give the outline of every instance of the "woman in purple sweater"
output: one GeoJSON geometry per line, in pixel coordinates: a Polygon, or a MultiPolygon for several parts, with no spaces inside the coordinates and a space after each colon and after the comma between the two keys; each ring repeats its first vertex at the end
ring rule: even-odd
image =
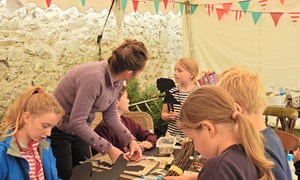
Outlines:
{"type": "MultiPolygon", "coordinates": [[[[128,112],[129,105],[129,101],[127,92],[125,86],[123,86],[119,94],[118,98],[117,107],[118,113],[123,124],[124,124],[137,140],[142,150],[150,149],[154,147],[156,143],[157,139],[157,136],[148,130],[144,129],[132,119],[121,115],[125,112],[128,112]]],[[[101,121],[96,127],[94,130],[97,134],[113,144],[116,147],[125,152],[127,149],[120,140],[117,135],[117,134],[111,131],[106,124],[105,121],[101,121]]],[[[92,153],[94,156],[98,152],[94,149],[92,149],[92,153]]]]}
{"type": "Polygon", "coordinates": [[[109,128],[117,134],[124,146],[128,147],[130,151],[130,156],[131,160],[141,160],[141,150],[134,137],[127,128],[123,125],[117,112],[117,97],[123,85],[124,80],[131,80],[142,71],[146,64],[147,58],[147,50],[142,42],[134,40],[125,40],[125,42],[115,49],[107,61],[93,62],[80,65],[69,71],[60,81],[55,90],[54,95],[65,110],[65,115],[61,124],[52,130],[51,136],[53,152],[56,158],[59,177],[63,179],[69,179],[72,174],[72,168],[91,156],[89,145],[94,149],[103,154],[108,153],[114,163],[118,157],[122,152],[92,130],[90,126],[95,116],[95,112],[102,112],[103,118],[109,128]]]}

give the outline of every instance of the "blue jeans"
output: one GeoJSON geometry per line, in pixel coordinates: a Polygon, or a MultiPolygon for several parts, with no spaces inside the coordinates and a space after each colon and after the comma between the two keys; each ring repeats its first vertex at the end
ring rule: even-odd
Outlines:
{"type": "Polygon", "coordinates": [[[73,166],[74,167],[79,164],[80,161],[84,161],[92,156],[91,155],[91,154],[89,145],[82,140],[77,136],[68,134],[55,127],[52,130],[51,136],[49,137],[51,140],[51,145],[53,152],[54,155],[56,159],[56,165],[58,172],[58,174],[59,178],[67,180],[67,179],[71,178],[73,166]]]}

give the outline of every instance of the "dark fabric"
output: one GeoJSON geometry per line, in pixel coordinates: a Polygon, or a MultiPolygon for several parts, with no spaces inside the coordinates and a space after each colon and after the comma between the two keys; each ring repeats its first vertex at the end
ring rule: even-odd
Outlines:
{"type": "Polygon", "coordinates": [[[79,164],[80,161],[84,161],[89,158],[91,157],[91,155],[89,145],[82,140],[77,136],[75,135],[71,135],[64,132],[55,127],[52,131],[50,138],[52,142],[51,144],[53,151],[53,153],[56,159],[56,164],[58,172],[58,176],[63,179],[68,179],[72,176],[72,168],[79,164]]]}
{"type": "Polygon", "coordinates": [[[229,147],[223,152],[223,153],[216,157],[209,159],[205,162],[203,167],[198,176],[198,180],[257,180],[257,172],[254,166],[248,159],[244,150],[242,146],[238,145],[233,145],[229,147]]]}
{"type": "MultiPolygon", "coordinates": [[[[152,133],[148,130],[142,128],[142,127],[129,117],[121,116],[121,118],[120,118],[122,122],[128,129],[137,140],[138,141],[149,141],[151,144],[152,142],[153,147],[155,146],[157,139],[156,135],[152,133]]],[[[102,121],[95,127],[94,131],[100,136],[104,138],[108,141],[110,142],[116,147],[123,151],[124,151],[124,146],[122,142],[115,133],[112,132],[106,125],[104,121],[102,121]]],[[[94,155],[98,153],[96,150],[92,149],[92,154],[94,155]]]]}
{"type": "Polygon", "coordinates": [[[280,139],[279,138],[272,128],[268,127],[262,131],[261,132],[265,139],[265,148],[266,156],[275,163],[275,167],[272,170],[273,176],[274,174],[275,179],[282,180],[290,180],[292,179],[290,171],[287,160],[287,157],[280,139]]]}
{"type": "Polygon", "coordinates": [[[298,180],[300,180],[300,159],[298,162],[297,160],[294,164],[295,168],[295,173],[298,177],[298,180]]]}

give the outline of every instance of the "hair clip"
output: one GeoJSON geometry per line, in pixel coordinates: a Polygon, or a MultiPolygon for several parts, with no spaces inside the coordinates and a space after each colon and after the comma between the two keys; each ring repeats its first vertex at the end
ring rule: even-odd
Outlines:
{"type": "Polygon", "coordinates": [[[35,90],[32,95],[38,93],[42,93],[43,91],[43,89],[41,88],[39,88],[35,90]]]}

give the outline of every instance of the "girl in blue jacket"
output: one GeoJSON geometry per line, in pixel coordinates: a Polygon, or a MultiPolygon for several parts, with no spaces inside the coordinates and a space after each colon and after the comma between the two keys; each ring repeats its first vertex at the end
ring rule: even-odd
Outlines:
{"type": "Polygon", "coordinates": [[[51,135],[52,128],[58,124],[64,114],[64,111],[53,95],[43,91],[41,87],[31,87],[18,97],[11,105],[1,122],[0,129],[0,180],[13,179],[22,179],[26,180],[33,179],[38,179],[40,180],[45,179],[54,180],[58,179],[55,159],[52,153],[52,150],[50,146],[50,140],[46,138],[51,135]]]}

